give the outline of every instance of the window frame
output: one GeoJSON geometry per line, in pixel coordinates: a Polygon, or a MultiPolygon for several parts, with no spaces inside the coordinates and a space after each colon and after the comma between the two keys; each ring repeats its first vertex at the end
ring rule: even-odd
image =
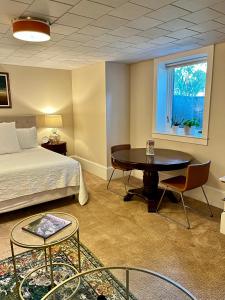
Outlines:
{"type": "MultiPolygon", "coordinates": [[[[162,57],[158,58],[154,60],[154,74],[153,105],[152,136],[153,138],[176,141],[198,144],[207,145],[208,141],[209,118],[210,112],[211,89],[212,81],[213,67],[214,45],[210,45],[202,48],[175,54],[162,57]],[[174,133],[158,131],[156,127],[157,118],[156,116],[158,112],[157,108],[158,100],[158,78],[160,70],[164,70],[164,72],[168,72],[168,66],[172,66],[183,65],[197,62],[200,61],[207,61],[207,67],[206,84],[204,102],[203,124],[202,133],[202,137],[198,137],[178,134],[174,133]]],[[[171,93],[168,93],[168,83],[166,80],[166,112],[167,116],[172,113],[172,97],[171,93]],[[168,105],[170,101],[171,105],[168,105]]],[[[167,76],[168,81],[169,76],[167,76]]]]}

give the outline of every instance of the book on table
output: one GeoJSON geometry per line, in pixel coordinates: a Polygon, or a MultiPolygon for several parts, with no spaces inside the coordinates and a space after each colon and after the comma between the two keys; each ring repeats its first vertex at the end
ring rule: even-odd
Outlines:
{"type": "Polygon", "coordinates": [[[63,219],[51,214],[47,214],[43,216],[23,227],[22,228],[22,229],[35,235],[44,238],[42,239],[46,239],[50,237],[66,227],[72,223],[71,221],[63,219]]]}

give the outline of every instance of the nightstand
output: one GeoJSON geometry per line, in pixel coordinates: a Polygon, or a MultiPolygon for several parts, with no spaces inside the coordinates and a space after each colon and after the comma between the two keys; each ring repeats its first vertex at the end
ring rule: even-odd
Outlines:
{"type": "Polygon", "coordinates": [[[60,143],[55,144],[45,143],[41,144],[41,146],[47,149],[60,154],[65,155],[66,155],[67,151],[67,146],[66,142],[62,141],[58,142],[60,143]]]}

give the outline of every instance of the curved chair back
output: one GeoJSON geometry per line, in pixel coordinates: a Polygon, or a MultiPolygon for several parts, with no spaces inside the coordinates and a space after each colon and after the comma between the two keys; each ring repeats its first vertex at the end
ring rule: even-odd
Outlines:
{"type": "Polygon", "coordinates": [[[192,164],[187,167],[187,170],[186,179],[184,191],[190,190],[204,185],[207,181],[208,180],[209,172],[211,161],[208,161],[208,162],[200,164],[192,164]]]}
{"type": "MultiPolygon", "coordinates": [[[[115,145],[111,147],[111,154],[113,154],[115,152],[122,150],[128,150],[132,147],[131,146],[130,144],[122,144],[120,145],[115,145]]],[[[114,161],[111,157],[111,163],[113,167],[118,167],[117,164],[116,165],[114,161]]]]}

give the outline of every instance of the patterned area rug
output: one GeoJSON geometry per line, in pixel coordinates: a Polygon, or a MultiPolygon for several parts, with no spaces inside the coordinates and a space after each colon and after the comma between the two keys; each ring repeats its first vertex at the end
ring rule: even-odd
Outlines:
{"type": "MultiPolygon", "coordinates": [[[[68,285],[58,293],[56,299],[62,300],[66,298],[78,287],[77,291],[71,299],[93,300],[98,298],[99,295],[104,295],[107,300],[121,300],[125,299],[125,288],[108,270],[101,273],[95,273],[81,280],[79,285],[77,280],[68,285]]],[[[0,300],[18,300],[12,262],[12,258],[9,258],[4,260],[0,261],[0,300]]],[[[41,270],[35,273],[26,282],[23,289],[23,297],[26,299],[39,300],[51,289],[50,280],[46,273],[41,270]]],[[[16,260],[19,277],[20,282],[28,272],[35,268],[45,264],[44,255],[43,251],[32,250],[23,253],[16,256],[16,260]]],[[[65,263],[74,266],[77,270],[78,266],[77,251],[77,244],[75,239],[72,239],[53,248],[53,263],[65,263]]],[[[103,266],[99,260],[83,245],[81,243],[81,259],[82,271],[84,271],[103,266]]],[[[54,269],[54,279],[56,283],[73,275],[73,271],[68,268],[57,266],[54,269]]],[[[129,299],[136,300],[136,298],[131,294],[129,299]]]]}

